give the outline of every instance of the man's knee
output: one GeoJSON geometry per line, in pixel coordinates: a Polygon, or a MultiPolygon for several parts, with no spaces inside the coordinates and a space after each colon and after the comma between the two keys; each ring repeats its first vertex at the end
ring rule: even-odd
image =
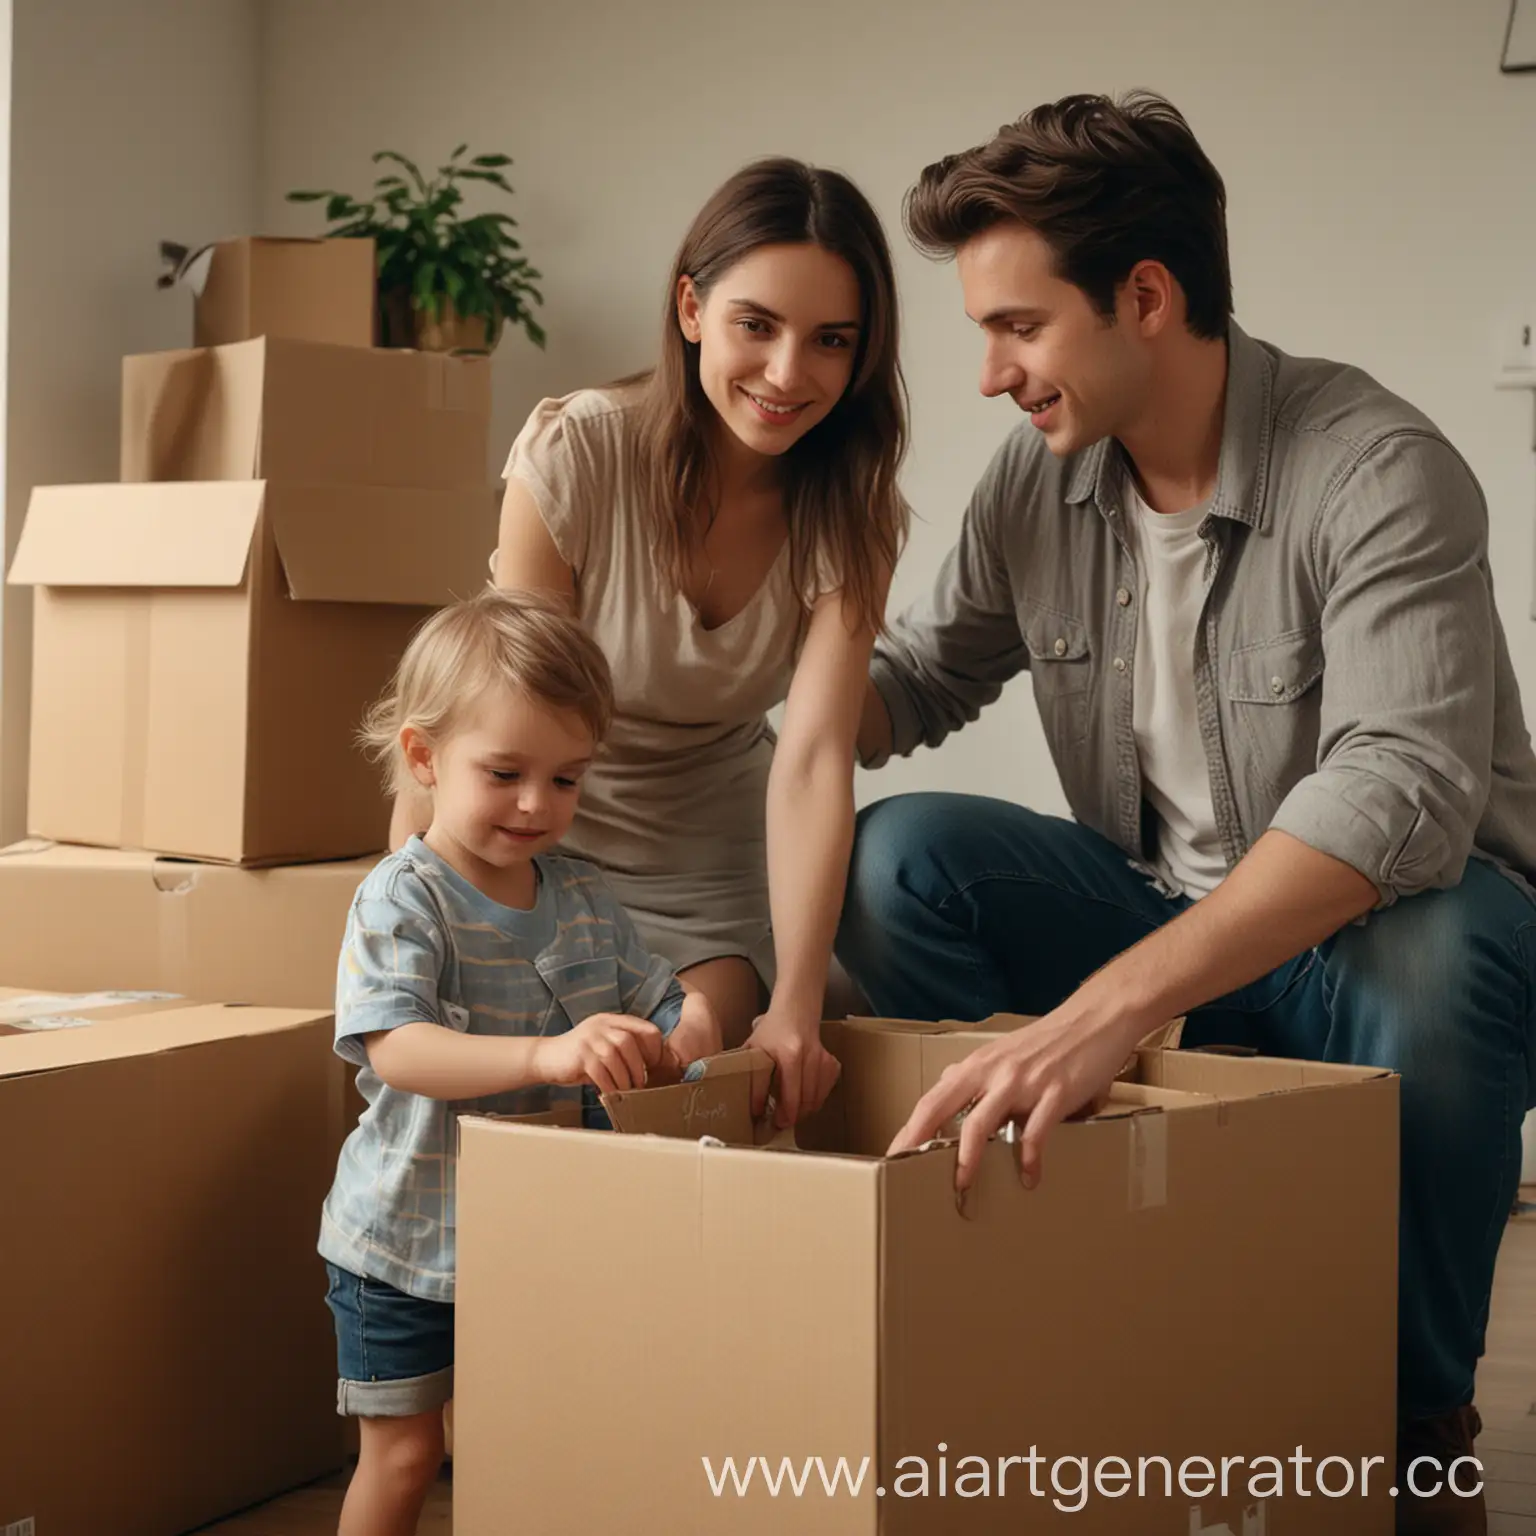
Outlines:
{"type": "Polygon", "coordinates": [[[857,815],[843,908],[838,934],[838,952],[861,948],[869,938],[887,927],[897,905],[908,898],[908,875],[914,864],[924,858],[929,841],[921,802],[941,797],[914,794],[892,797],[867,806],[857,815]]]}
{"type": "Polygon", "coordinates": [[[1414,895],[1339,932],[1327,957],[1336,1020],[1341,1012],[1376,1020],[1377,1048],[1390,1050],[1397,1059],[1379,1064],[1421,1069],[1448,1062],[1466,1053],[1502,1049],[1524,1055],[1530,1051],[1531,1023],[1528,1010],[1532,984],[1530,930],[1535,914],[1528,900],[1504,876],[1484,865],[1473,863],[1459,886],[1414,895]]]}

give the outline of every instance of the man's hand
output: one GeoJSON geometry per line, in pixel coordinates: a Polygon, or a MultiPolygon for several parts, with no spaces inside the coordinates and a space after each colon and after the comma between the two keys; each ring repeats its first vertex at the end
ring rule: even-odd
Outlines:
{"type": "MultiPolygon", "coordinates": [[[[778,1129],[786,1129],[821,1107],[840,1075],[840,1063],[826,1050],[820,1039],[819,1019],[796,1020],[770,1010],[758,1018],[746,1044],[762,1051],[773,1059],[776,1069],[778,1102],[774,1121],[778,1129]]],[[[751,1109],[755,1120],[762,1115],[765,1103],[754,1102],[751,1109]]]]}
{"type": "Polygon", "coordinates": [[[538,1069],[541,1082],[565,1085],[592,1083],[600,1092],[611,1093],[644,1086],[648,1073],[662,1058],[663,1038],[658,1027],[647,1020],[611,1013],[593,1014],[569,1031],[539,1041],[538,1069]]]}
{"type": "Polygon", "coordinates": [[[956,1187],[964,1191],[972,1183],[986,1142],[1010,1120],[1023,1120],[1021,1176],[1026,1187],[1033,1188],[1040,1179],[1043,1143],[1054,1125],[1101,1097],[1151,1026],[1116,1011],[1094,1012],[1079,993],[1048,1015],[996,1039],[945,1070],[936,1085],[920,1099],[908,1121],[891,1144],[888,1155],[911,1150],[932,1139],[954,1115],[969,1108],[961,1126],[956,1187]]]}

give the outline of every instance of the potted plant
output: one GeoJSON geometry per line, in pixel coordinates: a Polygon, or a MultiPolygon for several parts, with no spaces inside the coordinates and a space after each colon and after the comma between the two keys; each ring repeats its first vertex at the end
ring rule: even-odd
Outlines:
{"type": "Polygon", "coordinates": [[[508,323],[522,327],[537,346],[545,346],[545,334],[529,308],[544,301],[535,283],[542,277],[530,264],[513,232],[517,222],[503,210],[462,216],[463,182],[479,181],[512,195],[503,170],[513,162],[504,154],[484,154],[464,159],[468,146],[462,143],[432,179],[397,151],[379,150],[371,159],[392,166],[376,178],[372,198],[365,202],[336,191],[296,190],[287,194],[289,202],[325,202],[329,237],[372,237],[377,244],[380,344],[438,351],[491,351],[508,323]]]}

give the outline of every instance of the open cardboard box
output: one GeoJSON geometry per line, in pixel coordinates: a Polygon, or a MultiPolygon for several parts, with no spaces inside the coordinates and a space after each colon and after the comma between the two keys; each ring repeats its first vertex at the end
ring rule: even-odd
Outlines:
{"type": "Polygon", "coordinates": [[[0,1443],[0,1530],[35,1530],[39,1536],[172,1536],[327,1473],[343,1461],[342,1421],[335,1414],[335,1342],[324,1302],[325,1273],[314,1248],[321,1207],[347,1127],[345,1067],[333,1053],[331,1012],[246,1008],[124,993],[53,997],[0,987],[0,1163],[6,1170],[6,1250],[0,1273],[0,1358],[7,1403],[0,1443]]]}
{"type": "Polygon", "coordinates": [[[348,858],[383,849],[390,810],[376,771],[355,745],[362,715],[385,687],[412,631],[436,607],[479,590],[496,533],[492,490],[308,485],[255,480],[39,487],[34,492],[8,581],[36,587],[28,830],[33,836],[241,864],[348,858]]]}
{"type": "Polygon", "coordinates": [[[947,1063],[992,1037],[987,1030],[851,1019],[824,1029],[844,1072],[825,1108],[796,1127],[798,1150],[761,1148],[749,1109],[754,1061],[711,1065],[702,1081],[609,1098],[617,1135],[481,1118],[460,1121],[455,1529],[462,1536],[499,1536],[515,1520],[543,1533],[912,1533],[1066,1531],[1143,1536],[1383,1536],[1390,1531],[1395,1382],[1398,1079],[1371,1069],[1143,1048],[1098,1114],[1056,1128],[1039,1189],[1024,1191],[1007,1141],[990,1143],[970,1197],[956,1202],[954,1142],[887,1159],[888,1140],[947,1063]],[[829,1497],[816,1472],[802,1493],[720,1481],[728,1456],[742,1475],[755,1455],[805,1474],[813,1456],[867,1475],[829,1497]],[[1311,1458],[1346,1457],[1357,1492],[1346,1498],[1297,1497],[1291,1468],[1280,1498],[1266,1457],[1289,1458],[1299,1445],[1311,1458]],[[1146,1498],[1136,1494],[1140,1458],[1167,1457],[1149,1465],[1146,1498]],[[1030,1467],[1005,1460],[1041,1456],[1034,1495],[1030,1467]],[[1077,1509],[1078,1463],[1093,1469],[1077,1509]]]}

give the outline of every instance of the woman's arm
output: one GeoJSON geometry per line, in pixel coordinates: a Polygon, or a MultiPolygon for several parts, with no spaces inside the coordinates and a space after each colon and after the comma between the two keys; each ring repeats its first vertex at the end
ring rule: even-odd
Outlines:
{"type": "Polygon", "coordinates": [[[783,726],[770,773],[767,795],[768,871],[777,968],[773,997],[750,1042],[773,1056],[779,1068],[779,1125],[787,1126],[819,1107],[836,1080],[837,1064],[820,1043],[819,1029],[834,939],[843,899],[854,826],[853,775],[856,742],[874,635],[851,619],[840,593],[830,593],[816,603],[788,697],[783,726]]]}
{"type": "Polygon", "coordinates": [[[570,599],[575,597],[575,582],[573,570],[560,554],[529,488],[515,478],[506,482],[500,518],[498,544],[494,566],[494,583],[501,588],[552,591],[570,599]]]}

